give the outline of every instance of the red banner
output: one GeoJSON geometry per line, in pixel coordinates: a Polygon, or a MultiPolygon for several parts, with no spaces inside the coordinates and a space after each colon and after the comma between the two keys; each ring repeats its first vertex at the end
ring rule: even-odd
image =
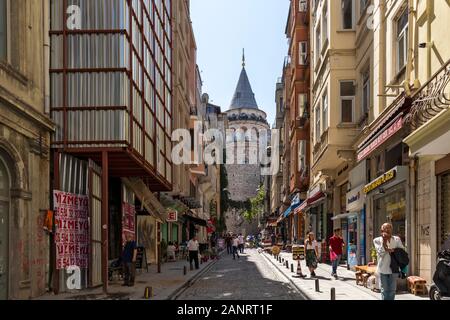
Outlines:
{"type": "Polygon", "coordinates": [[[56,254],[56,259],[57,269],[64,269],[70,266],[77,266],[81,268],[88,268],[89,240],[88,202],[88,196],[68,193],[60,191],[54,190],[54,206],[55,224],[56,230],[55,234],[56,254]]]}
{"type": "Polygon", "coordinates": [[[126,235],[130,233],[133,237],[134,240],[135,236],[135,215],[136,211],[135,206],[131,205],[127,203],[122,203],[122,239],[123,243],[126,243],[126,235]]]}
{"type": "Polygon", "coordinates": [[[396,121],[389,127],[380,134],[365,148],[359,153],[358,152],[357,160],[358,162],[365,158],[367,156],[372,152],[378,147],[385,142],[392,136],[402,128],[403,124],[403,118],[401,117],[396,121]]]}

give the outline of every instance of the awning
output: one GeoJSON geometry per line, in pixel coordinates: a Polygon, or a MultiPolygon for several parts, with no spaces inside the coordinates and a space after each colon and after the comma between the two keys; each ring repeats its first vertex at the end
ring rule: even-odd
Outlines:
{"type": "Polygon", "coordinates": [[[320,191],[315,194],[307,199],[307,202],[308,206],[314,205],[316,203],[323,200],[327,196],[321,191],[320,191]]]}
{"type": "Polygon", "coordinates": [[[337,215],[331,218],[331,220],[336,220],[348,218],[354,216],[358,214],[357,212],[353,212],[349,213],[346,213],[337,215]]]}
{"type": "Polygon", "coordinates": [[[197,225],[206,227],[207,225],[207,221],[204,220],[196,217],[191,216],[191,215],[186,214],[182,216],[188,221],[190,221],[197,225]]]}
{"type": "Polygon", "coordinates": [[[290,207],[287,208],[283,214],[284,219],[285,218],[291,213],[292,209],[291,205],[290,207]]]}
{"type": "Polygon", "coordinates": [[[143,207],[161,223],[165,222],[167,215],[166,209],[164,207],[153,193],[147,186],[142,179],[136,178],[122,178],[122,182],[129,188],[133,191],[136,196],[141,202],[143,207]]]}

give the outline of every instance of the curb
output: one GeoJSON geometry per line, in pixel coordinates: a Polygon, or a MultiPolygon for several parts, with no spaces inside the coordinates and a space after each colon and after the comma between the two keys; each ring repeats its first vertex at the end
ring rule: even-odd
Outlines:
{"type": "Polygon", "coordinates": [[[315,300],[315,299],[302,290],[292,279],[281,270],[279,266],[278,266],[271,260],[269,255],[267,253],[263,252],[261,253],[265,258],[265,259],[269,261],[288,281],[289,279],[290,284],[294,286],[297,290],[304,300],[315,300]]]}
{"type": "MultiPolygon", "coordinates": [[[[178,297],[182,294],[191,286],[202,276],[214,266],[218,261],[219,260],[214,260],[214,261],[202,269],[197,273],[191,277],[183,284],[178,288],[176,289],[169,295],[163,300],[177,300],[178,297]]],[[[222,256],[223,252],[219,253],[219,257],[222,256]]]]}

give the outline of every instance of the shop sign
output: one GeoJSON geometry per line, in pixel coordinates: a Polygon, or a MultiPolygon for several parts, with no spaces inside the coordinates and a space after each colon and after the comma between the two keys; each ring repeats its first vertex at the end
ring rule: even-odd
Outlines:
{"type": "Polygon", "coordinates": [[[135,218],[136,210],[135,206],[125,202],[123,202],[122,205],[122,241],[124,245],[127,241],[127,235],[131,235],[134,240],[135,238],[135,218]]]}
{"type": "Polygon", "coordinates": [[[177,222],[178,220],[178,212],[175,210],[169,210],[167,214],[167,218],[166,221],[169,222],[177,222]]]}
{"type": "Polygon", "coordinates": [[[403,117],[401,117],[396,121],[389,127],[380,134],[365,148],[359,153],[358,152],[357,161],[359,162],[385,142],[403,127],[403,117]]]}
{"type": "Polygon", "coordinates": [[[356,188],[351,191],[347,193],[346,197],[347,201],[346,207],[346,211],[351,212],[358,211],[362,209],[364,204],[364,196],[362,193],[362,186],[357,188],[356,188]]]}
{"type": "Polygon", "coordinates": [[[367,194],[374,190],[382,185],[383,185],[392,180],[396,177],[396,169],[392,169],[383,175],[364,187],[364,193],[367,194]]]}
{"type": "Polygon", "coordinates": [[[294,245],[293,244],[292,249],[293,260],[304,260],[305,256],[305,249],[304,245],[294,245]]]}
{"type": "Polygon", "coordinates": [[[88,268],[89,240],[90,242],[88,215],[88,196],[84,195],[80,195],[54,190],[53,194],[54,204],[55,224],[56,230],[55,234],[56,254],[56,269],[62,269],[75,266],[81,268],[88,268]]]}

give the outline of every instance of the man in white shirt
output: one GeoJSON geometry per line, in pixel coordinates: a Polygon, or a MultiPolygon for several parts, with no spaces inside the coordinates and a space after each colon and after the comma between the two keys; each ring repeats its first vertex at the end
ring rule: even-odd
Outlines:
{"type": "Polygon", "coordinates": [[[199,263],[198,256],[199,244],[197,240],[197,236],[194,235],[194,236],[188,243],[189,259],[191,268],[192,270],[192,263],[194,260],[195,264],[195,268],[198,269],[199,269],[199,263]]]}
{"type": "Polygon", "coordinates": [[[401,239],[396,236],[392,236],[392,225],[389,223],[384,223],[381,228],[381,236],[373,240],[374,245],[376,250],[378,259],[377,272],[380,276],[381,292],[381,296],[382,300],[395,300],[396,286],[396,281],[399,276],[398,273],[393,273],[390,267],[391,261],[391,254],[396,248],[400,248],[404,249],[401,239]]]}
{"type": "Polygon", "coordinates": [[[239,251],[242,255],[244,252],[244,238],[242,234],[239,234],[238,238],[239,242],[239,251]]]}
{"type": "Polygon", "coordinates": [[[239,239],[235,236],[234,235],[232,244],[233,246],[233,258],[235,261],[235,256],[236,254],[238,258],[240,258],[238,250],[239,243],[239,239]]]}

